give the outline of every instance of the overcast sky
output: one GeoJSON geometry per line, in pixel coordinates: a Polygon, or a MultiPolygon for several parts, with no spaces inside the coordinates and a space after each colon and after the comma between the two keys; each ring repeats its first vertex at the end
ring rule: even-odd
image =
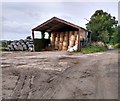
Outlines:
{"type": "Polygon", "coordinates": [[[2,15],[0,15],[0,18],[2,18],[2,32],[3,30],[2,36],[2,40],[5,39],[9,40],[22,39],[20,38],[24,39],[27,36],[31,35],[31,29],[42,23],[51,18],[55,16],[70,22],[80,26],[84,28],[86,28],[85,24],[89,21],[85,20],[87,19],[89,20],[92,14],[97,10],[101,9],[111,14],[111,15],[116,17],[117,20],[118,18],[118,3],[116,2],[67,2],[69,3],[65,2],[44,2],[46,3],[38,2],[30,2],[32,3],[25,2],[21,3],[21,2],[12,2],[8,3],[8,2],[5,3],[6,2],[2,3],[2,15]]]}

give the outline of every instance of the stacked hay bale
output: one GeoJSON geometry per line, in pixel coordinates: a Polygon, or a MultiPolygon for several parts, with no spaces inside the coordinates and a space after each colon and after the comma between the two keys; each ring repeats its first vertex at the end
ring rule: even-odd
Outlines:
{"type": "Polygon", "coordinates": [[[75,45],[78,45],[78,31],[75,31],[74,35],[75,33],[75,45]]]}
{"type": "Polygon", "coordinates": [[[51,43],[51,47],[54,48],[55,44],[55,33],[51,33],[51,38],[50,36],[51,43]]]}
{"type": "Polygon", "coordinates": [[[69,37],[69,33],[68,32],[64,32],[63,45],[62,50],[65,51],[68,49],[69,39],[68,41],[69,37]]]}
{"type": "Polygon", "coordinates": [[[60,33],[59,46],[59,50],[62,50],[64,37],[64,33],[62,32],[60,33]]]}
{"type": "Polygon", "coordinates": [[[74,46],[75,44],[75,39],[76,39],[74,34],[75,33],[71,31],[70,33],[69,40],[69,47],[67,48],[70,48],[74,46]]]}
{"type": "Polygon", "coordinates": [[[55,49],[57,49],[58,51],[59,47],[59,42],[60,36],[59,32],[56,32],[55,41],[55,49]]]}
{"type": "Polygon", "coordinates": [[[51,33],[51,38],[50,36],[51,44],[52,48],[55,47],[55,33],[51,33]]]}
{"type": "Polygon", "coordinates": [[[78,47],[78,31],[72,31],[74,32],[70,32],[69,38],[69,42],[68,51],[77,51],[78,47]]]}
{"type": "Polygon", "coordinates": [[[57,50],[61,50],[65,51],[68,50],[68,49],[78,45],[78,31],[67,31],[63,32],[55,32],[51,33],[51,38],[50,36],[51,44],[52,48],[57,50]]]}

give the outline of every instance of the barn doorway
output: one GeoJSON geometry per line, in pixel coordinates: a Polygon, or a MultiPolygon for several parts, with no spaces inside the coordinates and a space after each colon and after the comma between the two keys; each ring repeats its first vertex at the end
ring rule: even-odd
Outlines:
{"type": "Polygon", "coordinates": [[[34,50],[37,51],[46,50],[50,50],[49,45],[50,47],[50,34],[46,32],[43,33],[41,32],[38,33],[37,31],[35,38],[34,39],[34,50]]]}

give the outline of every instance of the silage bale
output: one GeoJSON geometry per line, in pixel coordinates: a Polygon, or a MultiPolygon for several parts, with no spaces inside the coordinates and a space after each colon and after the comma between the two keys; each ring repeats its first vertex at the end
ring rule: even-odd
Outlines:
{"type": "Polygon", "coordinates": [[[27,40],[27,39],[25,39],[24,41],[26,44],[27,40]]]}
{"type": "Polygon", "coordinates": [[[19,42],[15,43],[17,44],[17,46],[21,44],[19,42]]]}
{"type": "Polygon", "coordinates": [[[13,44],[10,48],[11,51],[14,51],[15,50],[13,46],[13,44]]]}
{"type": "Polygon", "coordinates": [[[8,44],[8,50],[11,51],[18,50],[19,51],[28,50],[29,47],[33,47],[33,40],[31,39],[24,39],[26,40],[21,39],[19,40],[15,40],[11,43],[10,44],[9,46],[8,44]]]}
{"type": "Polygon", "coordinates": [[[28,44],[28,47],[31,47],[32,45],[33,44],[28,44]]]}
{"type": "Polygon", "coordinates": [[[23,51],[23,49],[22,45],[18,45],[18,50],[23,51]]]}
{"type": "Polygon", "coordinates": [[[25,45],[24,41],[23,43],[22,41],[21,45],[25,45]]]}
{"type": "Polygon", "coordinates": [[[14,45],[14,49],[17,50],[17,45],[14,45]]]}
{"type": "Polygon", "coordinates": [[[33,44],[33,41],[29,41],[30,44],[33,44]]]}
{"type": "Polygon", "coordinates": [[[28,49],[29,51],[33,51],[33,47],[29,47],[28,49]]]}
{"type": "Polygon", "coordinates": [[[16,43],[14,42],[12,42],[12,45],[16,45],[16,43]]]}
{"type": "Polygon", "coordinates": [[[30,44],[28,41],[26,43],[27,45],[30,44]]]}
{"type": "Polygon", "coordinates": [[[11,51],[11,45],[9,45],[7,46],[9,51],[11,51]]]}
{"type": "Polygon", "coordinates": [[[19,42],[24,42],[24,40],[22,39],[20,39],[19,42]]]}
{"type": "Polygon", "coordinates": [[[27,50],[28,49],[26,45],[24,43],[23,48],[25,50],[27,50]]]}

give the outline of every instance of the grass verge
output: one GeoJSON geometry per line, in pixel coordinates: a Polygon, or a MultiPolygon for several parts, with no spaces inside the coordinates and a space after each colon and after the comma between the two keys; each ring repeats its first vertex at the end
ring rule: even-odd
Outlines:
{"type": "Polygon", "coordinates": [[[81,49],[81,52],[84,54],[94,53],[98,52],[102,52],[107,50],[107,48],[105,47],[94,46],[90,45],[91,46],[88,46],[84,48],[81,49]]]}

